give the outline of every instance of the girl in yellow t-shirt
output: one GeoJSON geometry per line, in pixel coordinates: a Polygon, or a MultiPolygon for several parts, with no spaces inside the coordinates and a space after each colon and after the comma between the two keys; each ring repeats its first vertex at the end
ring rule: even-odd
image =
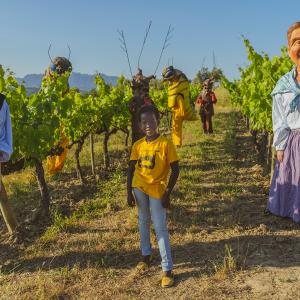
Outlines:
{"type": "Polygon", "coordinates": [[[151,254],[152,250],[150,240],[150,217],[152,218],[162,261],[161,264],[164,273],[162,279],[162,287],[171,287],[174,283],[174,277],[172,271],[173,267],[169,237],[166,219],[166,209],[170,204],[170,194],[176,183],[179,173],[178,157],[173,143],[158,133],[159,117],[159,111],[152,105],[146,105],[141,108],[139,112],[139,120],[141,128],[146,136],[134,143],[131,153],[128,173],[127,188],[128,194],[127,201],[129,206],[138,205],[138,213],[140,237],[140,241],[142,256],[142,261],[138,264],[138,268],[144,270],[149,267],[151,254]],[[171,168],[171,174],[169,180],[167,179],[171,168]]]}

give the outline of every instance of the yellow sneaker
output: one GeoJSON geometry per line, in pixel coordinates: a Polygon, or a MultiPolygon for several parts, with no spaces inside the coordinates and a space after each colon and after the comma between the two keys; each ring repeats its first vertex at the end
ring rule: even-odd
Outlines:
{"type": "Polygon", "coordinates": [[[172,273],[171,276],[166,276],[165,274],[162,278],[161,284],[162,288],[166,288],[171,287],[174,285],[174,276],[172,273]]]}

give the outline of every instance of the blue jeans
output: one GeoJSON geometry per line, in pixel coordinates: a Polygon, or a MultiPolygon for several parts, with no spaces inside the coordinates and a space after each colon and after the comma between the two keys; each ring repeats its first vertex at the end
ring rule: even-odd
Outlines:
{"type": "Polygon", "coordinates": [[[143,256],[151,255],[152,249],[150,239],[150,214],[153,222],[160,253],[162,259],[161,264],[163,271],[168,271],[173,269],[173,264],[171,254],[170,242],[169,237],[166,220],[166,209],[162,207],[160,199],[156,199],[144,193],[135,187],[133,190],[137,203],[138,209],[138,219],[140,235],[140,241],[141,251],[143,256]]]}

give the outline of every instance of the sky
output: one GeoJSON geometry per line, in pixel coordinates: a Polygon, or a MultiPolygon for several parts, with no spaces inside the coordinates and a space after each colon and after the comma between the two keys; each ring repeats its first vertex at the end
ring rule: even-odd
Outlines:
{"type": "Polygon", "coordinates": [[[148,24],[152,21],[150,32],[139,64],[146,76],[154,73],[169,25],[174,29],[169,46],[164,52],[156,75],[159,79],[163,67],[173,62],[174,67],[183,71],[190,79],[194,78],[198,70],[203,66],[212,68],[214,55],[216,66],[222,69],[226,76],[231,79],[239,77],[238,66],[247,66],[247,57],[241,36],[247,37],[258,52],[264,51],[272,57],[280,54],[281,47],[285,45],[287,28],[294,22],[300,20],[299,7],[299,0],[280,1],[276,0],[216,0],[212,1],[194,0],[92,0],[0,0],[1,7],[0,28],[0,62],[5,68],[9,68],[19,77],[33,73],[42,73],[49,64],[48,47],[52,45],[51,56],[69,56],[68,45],[71,49],[71,59],[74,72],[92,74],[99,72],[110,75],[131,77],[125,53],[121,50],[118,38],[118,30],[123,30],[133,71],[135,74],[139,54],[148,24]]]}

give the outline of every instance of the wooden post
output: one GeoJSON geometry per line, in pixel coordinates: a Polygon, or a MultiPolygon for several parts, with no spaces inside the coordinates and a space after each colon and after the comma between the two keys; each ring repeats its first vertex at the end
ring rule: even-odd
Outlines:
{"type": "Polygon", "coordinates": [[[92,174],[95,175],[95,165],[94,150],[94,141],[93,134],[90,134],[90,146],[91,156],[91,160],[92,174]]]}
{"type": "Polygon", "coordinates": [[[245,117],[246,124],[246,128],[249,132],[250,128],[250,124],[249,119],[248,117],[245,117]]]}
{"type": "Polygon", "coordinates": [[[4,186],[2,181],[1,168],[1,162],[0,164],[0,209],[4,219],[6,225],[10,234],[12,234],[15,230],[17,226],[17,223],[13,213],[12,210],[11,206],[7,197],[7,194],[4,186]]]}
{"type": "Polygon", "coordinates": [[[128,144],[129,136],[130,133],[128,129],[124,129],[123,131],[125,134],[125,140],[124,144],[126,148],[128,148],[128,144]]]}
{"type": "Polygon", "coordinates": [[[81,138],[78,142],[77,147],[74,153],[76,165],[77,175],[80,180],[82,185],[86,184],[85,183],[85,181],[82,170],[79,158],[80,153],[81,153],[84,142],[84,138],[81,138]]]}
{"type": "Polygon", "coordinates": [[[107,170],[109,166],[110,162],[110,159],[108,149],[108,145],[109,139],[111,135],[116,133],[119,130],[115,128],[114,128],[109,131],[105,131],[104,135],[103,146],[104,161],[105,169],[107,170]]]}
{"type": "Polygon", "coordinates": [[[39,217],[46,217],[46,218],[50,217],[50,200],[48,188],[45,178],[45,174],[42,162],[38,159],[36,158],[32,160],[34,160],[35,168],[35,172],[41,196],[40,201],[41,216],[39,217]]]}
{"type": "Polygon", "coordinates": [[[108,143],[110,135],[110,134],[107,130],[104,135],[103,146],[104,163],[105,169],[107,170],[109,166],[109,160],[108,147],[108,143]]]}

